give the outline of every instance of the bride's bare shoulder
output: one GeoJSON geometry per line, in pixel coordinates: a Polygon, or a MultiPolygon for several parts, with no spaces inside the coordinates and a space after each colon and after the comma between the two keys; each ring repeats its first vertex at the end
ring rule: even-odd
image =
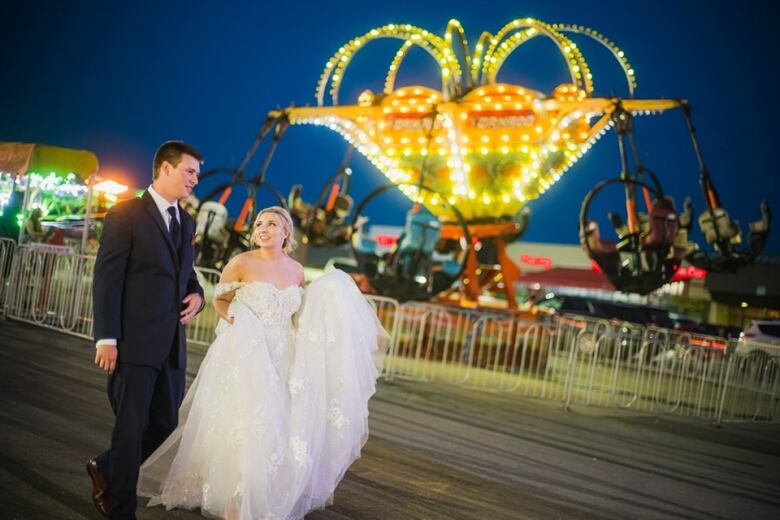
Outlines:
{"type": "Polygon", "coordinates": [[[241,281],[245,279],[247,270],[251,269],[253,258],[248,253],[250,252],[245,252],[237,255],[230,259],[223,269],[221,277],[221,281],[241,281]]]}
{"type": "Polygon", "coordinates": [[[295,274],[298,279],[298,284],[303,286],[305,282],[305,274],[303,265],[299,262],[289,257],[288,258],[289,262],[290,270],[295,273],[295,274]]]}

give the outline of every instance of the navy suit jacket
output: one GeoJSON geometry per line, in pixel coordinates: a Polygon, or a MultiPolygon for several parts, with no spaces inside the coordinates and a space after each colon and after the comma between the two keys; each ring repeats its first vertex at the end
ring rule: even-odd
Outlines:
{"type": "Polygon", "coordinates": [[[160,364],[170,356],[176,367],[186,367],[186,338],[183,325],[179,322],[183,299],[187,294],[203,292],[193,267],[193,249],[192,242],[194,227],[191,217],[183,210],[179,212],[182,236],[180,251],[176,252],[164,220],[150,194],[146,191],[142,197],[118,203],[110,209],[105,219],[94,271],[93,290],[94,334],[96,340],[104,338],[117,338],[118,361],[149,366],[160,364]]]}

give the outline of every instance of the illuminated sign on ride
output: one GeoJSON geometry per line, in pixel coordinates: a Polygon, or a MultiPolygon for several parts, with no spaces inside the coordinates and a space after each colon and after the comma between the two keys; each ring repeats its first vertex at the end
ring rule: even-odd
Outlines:
{"type": "MultiPolygon", "coordinates": [[[[449,22],[443,38],[411,25],[385,25],[347,42],[328,60],[317,87],[318,106],[286,109],[291,124],[320,124],[339,132],[393,182],[410,198],[424,204],[430,211],[446,220],[453,220],[452,209],[441,204],[442,196],[470,222],[511,219],[524,205],[549,189],[612,125],[610,116],[618,100],[593,97],[593,76],[578,47],[565,33],[579,33],[595,39],[609,49],[625,72],[631,96],[635,87],[634,72],[621,50],[598,33],[580,26],[552,25],[532,19],[515,19],[494,35],[482,33],[472,56],[461,25],[456,19],[449,22]],[[496,77],[507,57],[521,45],[539,36],[552,39],[565,59],[572,82],[560,85],[549,95],[522,86],[496,82],[496,77]],[[356,105],[339,105],[339,88],[351,59],[371,40],[395,37],[404,41],[388,69],[383,94],[363,91],[356,105]],[[435,59],[441,70],[442,91],[420,86],[395,87],[396,74],[410,48],[419,45],[435,59]],[[325,93],[329,86],[332,105],[325,104],[325,93]],[[436,194],[415,188],[418,183],[432,189],[436,194]]],[[[675,107],[674,101],[622,99],[623,107],[635,113],[649,113],[675,107]]]]}
{"type": "Polygon", "coordinates": [[[521,254],[519,258],[520,263],[522,264],[534,266],[539,266],[545,269],[551,269],[553,265],[552,259],[550,257],[542,256],[534,256],[525,254],[521,254]]]}

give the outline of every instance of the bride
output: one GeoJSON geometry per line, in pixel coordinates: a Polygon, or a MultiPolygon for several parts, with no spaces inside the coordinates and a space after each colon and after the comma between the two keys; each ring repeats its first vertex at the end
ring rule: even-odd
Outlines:
{"type": "Polygon", "coordinates": [[[251,241],[258,247],[229,261],[216,288],[214,305],[221,318],[213,341],[180,408],[179,428],[141,465],[138,494],[151,497],[148,506],[163,504],[168,508],[200,508],[204,516],[231,519],[299,519],[312,510],[330,504],[334,490],[368,438],[368,400],[373,395],[381,361],[380,345],[389,339],[368,302],[345,273],[333,269],[303,289],[303,267],[288,256],[294,245],[291,216],[282,207],[262,209],[254,224],[251,241]]]}

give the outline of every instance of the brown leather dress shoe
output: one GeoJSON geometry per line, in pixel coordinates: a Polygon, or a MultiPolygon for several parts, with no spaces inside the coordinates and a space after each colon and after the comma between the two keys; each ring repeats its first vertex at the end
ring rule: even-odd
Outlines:
{"type": "Polygon", "coordinates": [[[108,496],[108,486],[106,481],[102,474],[98,471],[96,460],[93,458],[87,462],[86,467],[87,472],[92,481],[93,487],[93,501],[97,509],[103,516],[107,517],[110,507],[108,496]]]}

